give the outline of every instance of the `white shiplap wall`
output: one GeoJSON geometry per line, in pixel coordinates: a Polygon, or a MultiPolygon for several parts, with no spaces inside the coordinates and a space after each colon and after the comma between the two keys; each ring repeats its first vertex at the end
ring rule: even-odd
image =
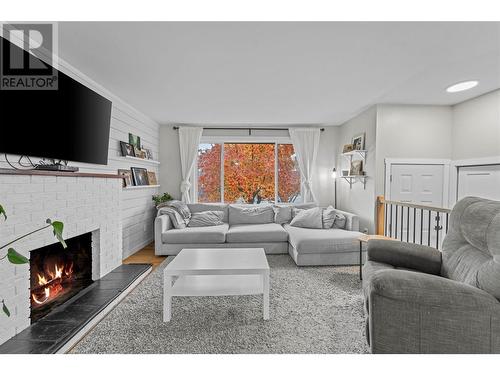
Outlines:
{"type": "MultiPolygon", "coordinates": [[[[79,163],[69,163],[73,165],[78,166],[82,172],[112,173],[116,174],[118,169],[129,169],[133,166],[146,168],[150,171],[156,172],[159,181],[159,165],[122,158],[119,141],[128,141],[128,132],[140,136],[142,146],[152,150],[154,160],[159,160],[159,124],[135,109],[122,100],[64,61],[59,59],[59,70],[112,101],[111,123],[108,160],[108,165],[98,165],[79,163]]],[[[121,217],[123,228],[123,259],[153,241],[153,223],[155,212],[151,198],[153,194],[157,194],[162,189],[156,188],[145,188],[132,190],[124,190],[122,194],[121,211],[121,217]]],[[[1,154],[0,163],[0,168],[10,168],[1,154]]],[[[9,160],[14,161],[19,158],[11,154],[9,160]]]]}

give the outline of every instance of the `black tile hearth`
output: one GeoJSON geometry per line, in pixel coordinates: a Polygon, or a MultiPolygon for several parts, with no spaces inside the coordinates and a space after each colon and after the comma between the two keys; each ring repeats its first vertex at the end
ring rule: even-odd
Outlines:
{"type": "Polygon", "coordinates": [[[151,269],[151,265],[139,264],[124,264],[117,268],[101,279],[95,282],[30,326],[0,346],[0,354],[48,354],[55,353],[61,348],[96,316],[103,310],[136,280],[151,269]]]}

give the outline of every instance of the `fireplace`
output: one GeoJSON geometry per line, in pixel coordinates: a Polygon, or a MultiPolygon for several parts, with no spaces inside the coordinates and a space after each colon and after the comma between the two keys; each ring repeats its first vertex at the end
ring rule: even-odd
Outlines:
{"type": "Polygon", "coordinates": [[[59,242],[30,252],[30,283],[31,323],[35,322],[92,283],[92,233],[89,232],[66,240],[67,246],[65,250],[59,242]]]}

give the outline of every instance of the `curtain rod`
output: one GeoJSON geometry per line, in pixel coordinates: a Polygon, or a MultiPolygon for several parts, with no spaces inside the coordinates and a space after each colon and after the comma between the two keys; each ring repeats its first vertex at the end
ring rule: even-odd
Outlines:
{"type": "MultiPolygon", "coordinates": [[[[218,127],[203,127],[204,130],[250,130],[248,131],[257,130],[273,130],[277,131],[282,130],[288,130],[288,128],[261,128],[241,127],[234,127],[230,128],[218,127]]],[[[175,130],[179,130],[179,126],[173,126],[174,131],[175,130]]],[[[324,131],[326,129],[324,128],[320,128],[320,131],[324,131]]]]}

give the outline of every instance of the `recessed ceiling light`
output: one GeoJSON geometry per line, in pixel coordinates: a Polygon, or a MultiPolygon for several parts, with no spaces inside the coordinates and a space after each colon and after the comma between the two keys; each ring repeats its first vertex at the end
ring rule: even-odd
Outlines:
{"type": "Polygon", "coordinates": [[[457,83],[450,86],[446,89],[447,92],[452,93],[464,91],[472,88],[478,85],[478,81],[474,80],[470,80],[472,81],[466,81],[457,83]]]}

